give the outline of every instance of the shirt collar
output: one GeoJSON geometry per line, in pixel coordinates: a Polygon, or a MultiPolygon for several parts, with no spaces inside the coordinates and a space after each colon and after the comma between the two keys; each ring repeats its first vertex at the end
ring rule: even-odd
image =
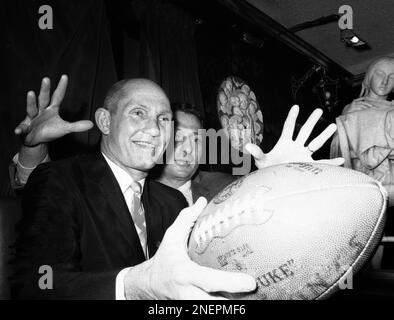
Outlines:
{"type": "Polygon", "coordinates": [[[189,180],[181,186],[177,188],[181,193],[184,193],[190,191],[191,187],[191,180],[189,180]]]}
{"type": "MultiPolygon", "coordinates": [[[[106,161],[110,167],[120,187],[123,194],[127,191],[131,184],[134,180],[125,170],[116,164],[111,160],[103,153],[102,154],[103,156],[106,161]]],[[[141,186],[142,191],[144,186],[145,180],[145,178],[138,181],[138,182],[141,186]]]]}

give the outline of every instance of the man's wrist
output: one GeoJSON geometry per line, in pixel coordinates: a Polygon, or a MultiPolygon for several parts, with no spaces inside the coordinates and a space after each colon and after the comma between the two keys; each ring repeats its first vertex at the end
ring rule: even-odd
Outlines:
{"type": "Polygon", "coordinates": [[[22,146],[19,153],[18,160],[19,164],[24,167],[27,168],[34,168],[40,164],[48,155],[48,149],[47,144],[39,144],[39,145],[32,147],[27,146],[23,145],[22,146]]]}
{"type": "Polygon", "coordinates": [[[123,269],[117,274],[115,286],[115,299],[118,300],[126,300],[125,293],[125,277],[130,268],[131,267],[123,269]]]}
{"type": "Polygon", "coordinates": [[[136,266],[130,268],[125,276],[124,281],[124,292],[126,300],[144,300],[148,299],[150,300],[155,298],[153,294],[151,293],[151,289],[149,283],[149,270],[152,263],[152,258],[136,266]]]}

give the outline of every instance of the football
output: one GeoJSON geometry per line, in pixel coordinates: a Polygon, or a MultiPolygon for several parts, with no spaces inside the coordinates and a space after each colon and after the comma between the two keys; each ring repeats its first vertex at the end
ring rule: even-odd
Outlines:
{"type": "Polygon", "coordinates": [[[235,181],[213,198],[198,218],[190,235],[188,249],[191,259],[201,265],[222,270],[248,273],[256,279],[257,287],[256,292],[245,294],[234,294],[226,297],[240,299],[292,299],[325,299],[341,288],[345,289],[356,272],[368,261],[381,239],[384,227],[387,198],[387,192],[379,182],[362,173],[342,167],[313,163],[288,163],[257,170],[235,181]]]}

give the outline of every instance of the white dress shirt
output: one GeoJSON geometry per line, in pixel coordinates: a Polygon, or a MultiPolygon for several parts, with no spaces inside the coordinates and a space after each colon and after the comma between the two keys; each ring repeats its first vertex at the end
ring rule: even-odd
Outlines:
{"type": "Polygon", "coordinates": [[[193,198],[191,188],[191,180],[188,180],[188,181],[178,188],[176,189],[179,191],[183,194],[187,201],[189,206],[192,206],[193,204],[193,198]]]}
{"type": "MultiPolygon", "coordinates": [[[[16,168],[15,175],[13,178],[16,186],[17,187],[19,188],[24,186],[27,182],[29,176],[36,167],[37,166],[29,168],[22,165],[19,160],[19,153],[18,153],[16,154],[15,154],[12,160],[16,168]]],[[[49,162],[50,160],[49,154],[46,154],[45,158],[41,160],[42,161],[38,164],[49,162]]]]}
{"type": "MultiPolygon", "coordinates": [[[[103,154],[104,158],[107,162],[111,169],[119,185],[125,199],[128,209],[132,215],[131,209],[133,208],[133,192],[134,192],[131,188],[131,183],[134,181],[128,173],[123,169],[116,164],[103,154]]],[[[123,269],[119,272],[116,278],[116,300],[125,300],[124,287],[124,279],[126,275],[130,268],[131,267],[123,269]]],[[[142,179],[137,182],[141,185],[142,191],[146,179],[142,179]]],[[[137,225],[135,226],[139,237],[142,231],[137,225]]],[[[144,249],[144,253],[147,258],[148,256],[148,250],[147,245],[144,249]]]]}

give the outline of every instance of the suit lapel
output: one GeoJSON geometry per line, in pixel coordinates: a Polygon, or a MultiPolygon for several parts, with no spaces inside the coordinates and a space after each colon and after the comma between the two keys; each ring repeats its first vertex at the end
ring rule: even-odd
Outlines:
{"type": "Polygon", "coordinates": [[[208,199],[209,197],[209,193],[210,193],[209,189],[201,185],[198,181],[198,179],[196,180],[192,180],[191,183],[191,189],[192,193],[193,203],[196,202],[199,197],[204,197],[208,199]]]}
{"type": "Polygon", "coordinates": [[[160,244],[167,229],[175,220],[181,210],[187,206],[186,200],[181,193],[177,190],[169,187],[151,179],[147,179],[145,183],[144,190],[142,196],[142,200],[145,210],[145,215],[147,226],[147,233],[149,252],[151,258],[155,253],[160,244]]]}
{"type": "Polygon", "coordinates": [[[142,196],[142,201],[144,208],[146,224],[147,236],[147,240],[149,252],[149,257],[153,256],[157,249],[159,245],[162,238],[162,234],[164,234],[163,227],[163,215],[160,208],[160,203],[154,199],[152,195],[155,191],[150,189],[153,187],[150,180],[146,179],[142,196]]]}
{"type": "Polygon", "coordinates": [[[95,164],[88,169],[93,172],[87,175],[92,178],[97,183],[103,199],[105,199],[106,212],[110,211],[114,215],[118,221],[119,231],[120,235],[132,251],[137,260],[143,261],[145,258],[140,242],[135,226],[119,185],[108,164],[100,153],[97,157],[97,161],[93,162],[95,164]]]}

